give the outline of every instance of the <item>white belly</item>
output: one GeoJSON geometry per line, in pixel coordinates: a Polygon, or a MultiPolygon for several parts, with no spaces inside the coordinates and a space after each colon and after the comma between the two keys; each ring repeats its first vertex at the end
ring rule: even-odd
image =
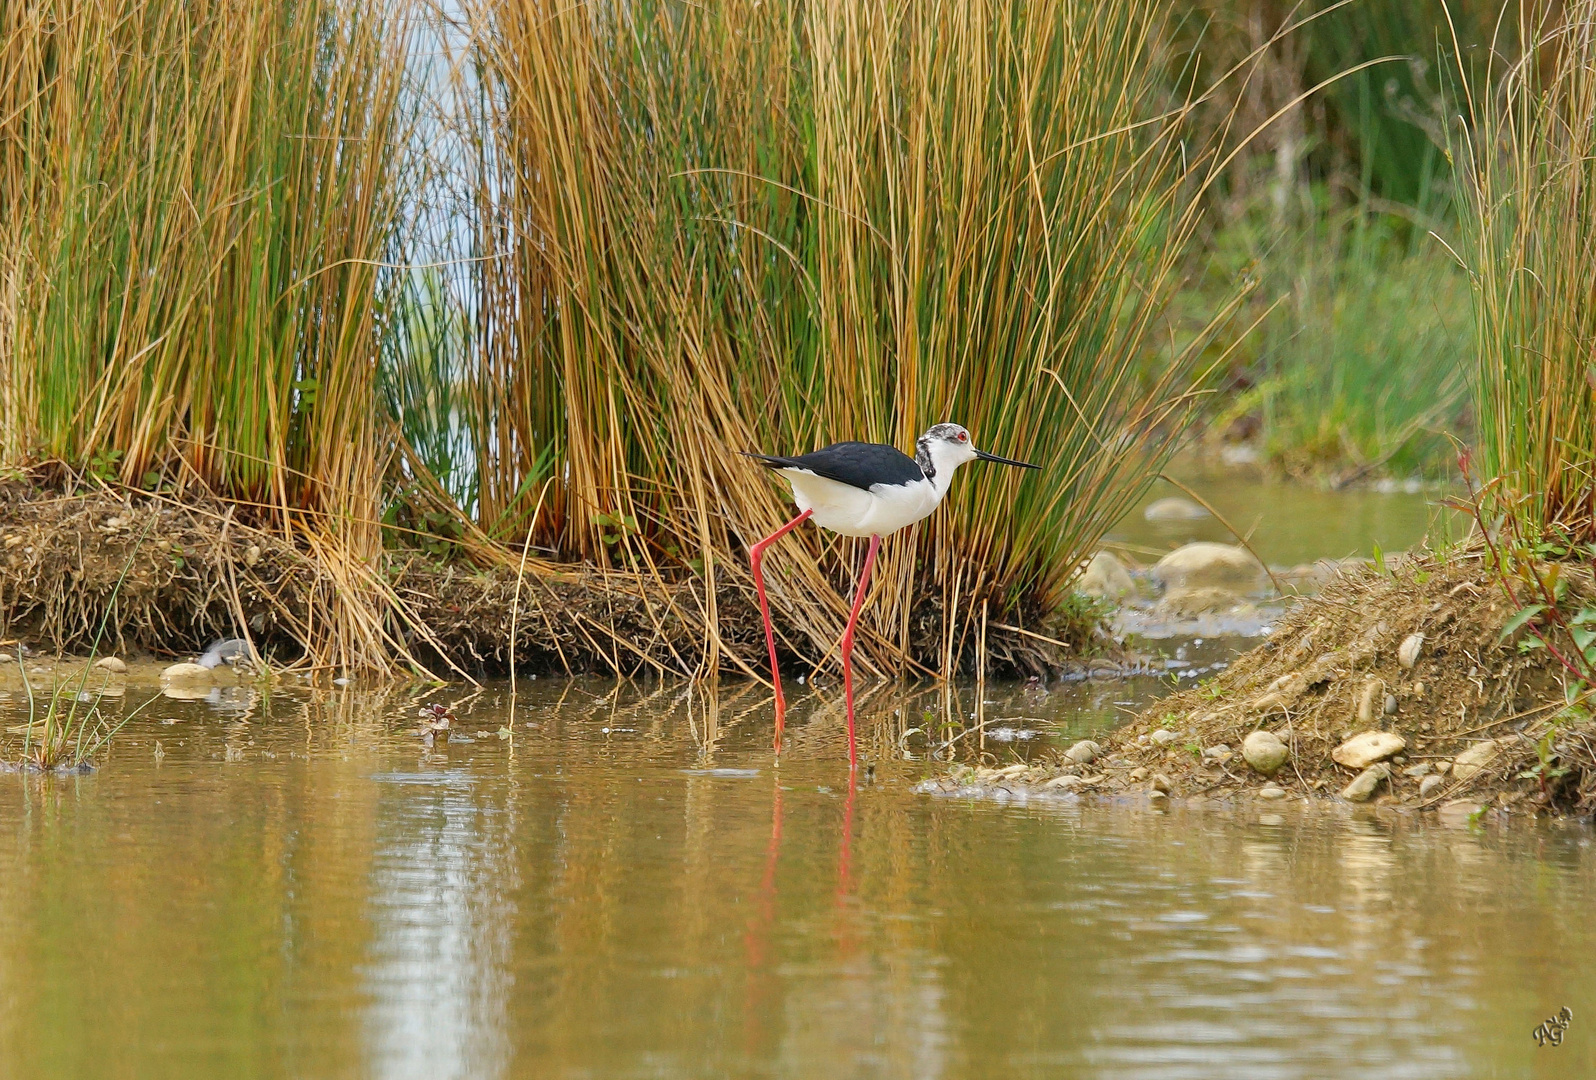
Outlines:
{"type": "Polygon", "coordinates": [[[928,516],[941,500],[930,482],[922,481],[907,485],[876,485],[868,491],[795,469],[780,469],[791,485],[795,503],[800,510],[811,510],[814,523],[832,532],[851,537],[886,536],[928,516]]]}

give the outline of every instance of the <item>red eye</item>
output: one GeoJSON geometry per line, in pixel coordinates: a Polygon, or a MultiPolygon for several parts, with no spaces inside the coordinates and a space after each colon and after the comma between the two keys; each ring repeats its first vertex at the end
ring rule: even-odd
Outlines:
{"type": "Polygon", "coordinates": [[[968,436],[966,432],[960,431],[957,437],[959,442],[968,442],[968,436]]]}

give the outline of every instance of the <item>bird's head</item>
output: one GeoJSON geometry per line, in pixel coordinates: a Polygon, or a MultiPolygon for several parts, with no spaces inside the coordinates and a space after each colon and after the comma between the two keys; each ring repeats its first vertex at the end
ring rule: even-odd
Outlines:
{"type": "Polygon", "coordinates": [[[967,428],[953,423],[941,423],[930,428],[917,440],[917,459],[934,483],[945,484],[946,480],[959,465],[974,460],[984,460],[1017,467],[1036,469],[1040,467],[1026,462],[1005,458],[976,449],[967,428]]]}

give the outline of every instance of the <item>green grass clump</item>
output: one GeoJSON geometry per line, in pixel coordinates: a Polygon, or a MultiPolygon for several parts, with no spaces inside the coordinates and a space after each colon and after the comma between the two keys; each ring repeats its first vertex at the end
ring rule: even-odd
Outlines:
{"type": "Polygon", "coordinates": [[[1596,290],[1592,286],[1596,259],[1596,0],[1576,0],[1553,7],[1525,2],[1517,8],[1516,39],[1528,43],[1522,58],[1501,72],[1495,96],[1466,98],[1471,127],[1456,151],[1469,168],[1467,253],[1475,288],[1476,391],[1479,416],[1476,472],[1487,481],[1484,496],[1494,512],[1514,515],[1523,535],[1534,537],[1548,530],[1576,543],[1596,542],[1596,290]]]}
{"type": "MultiPolygon", "coordinates": [[[[1468,351],[1472,343],[1469,277],[1439,240],[1410,230],[1364,207],[1340,213],[1325,213],[1284,231],[1271,227],[1263,214],[1252,215],[1222,232],[1210,254],[1209,274],[1221,284],[1239,274],[1256,274],[1261,283],[1254,304],[1263,319],[1236,351],[1236,369],[1249,385],[1221,405],[1217,419],[1223,428],[1232,417],[1251,414],[1261,419],[1263,445],[1270,464],[1293,476],[1342,482],[1371,475],[1440,475],[1456,457],[1453,438],[1468,436],[1468,351]]],[[[1201,291],[1186,302],[1201,304],[1201,291]]]]}

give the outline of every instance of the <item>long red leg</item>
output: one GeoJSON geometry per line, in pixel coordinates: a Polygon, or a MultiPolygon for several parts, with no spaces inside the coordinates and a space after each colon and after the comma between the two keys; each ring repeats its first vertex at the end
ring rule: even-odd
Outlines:
{"type": "Polygon", "coordinates": [[[868,587],[872,566],[881,542],[880,535],[872,535],[866,559],[858,583],[848,622],[842,637],[840,649],[843,662],[850,770],[857,766],[851,658],[856,624],[868,587]]]}
{"type": "Polygon", "coordinates": [[[805,510],[799,515],[767,537],[753,545],[750,551],[751,565],[763,621],[769,654],[772,681],[774,686],[776,711],[775,730],[775,749],[780,752],[784,723],[785,706],[779,673],[773,629],[761,569],[764,550],[772,543],[795,528],[812,514],[812,510],[805,510]]]}

